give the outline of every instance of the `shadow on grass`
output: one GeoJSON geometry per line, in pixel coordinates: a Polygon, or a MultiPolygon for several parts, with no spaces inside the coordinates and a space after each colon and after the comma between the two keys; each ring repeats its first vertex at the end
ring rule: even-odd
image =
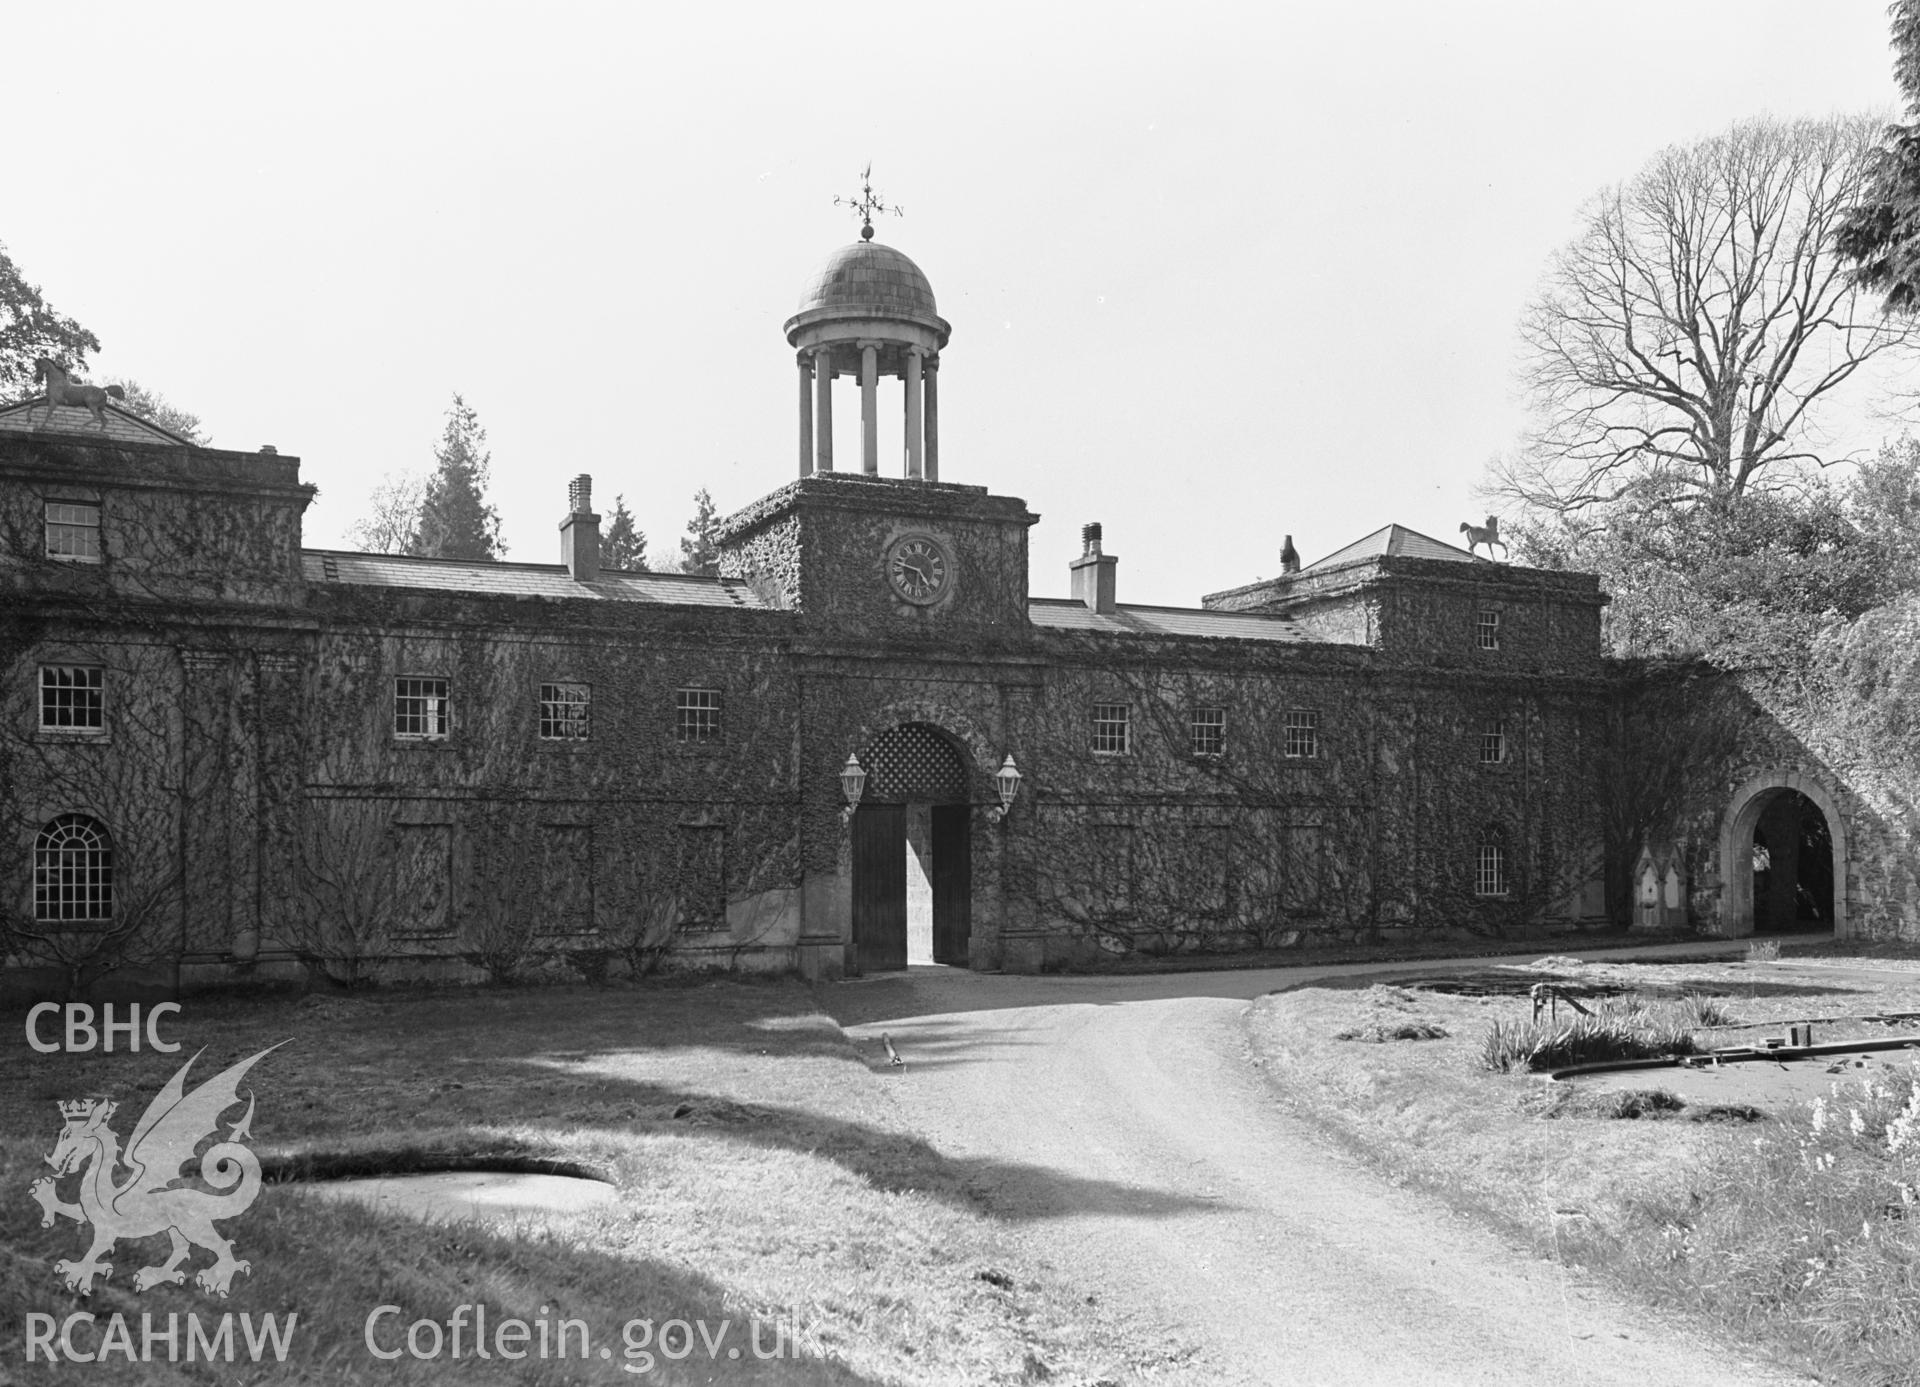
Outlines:
{"type": "Polygon", "coordinates": [[[316,1182],[435,1173],[478,1173],[548,1175],[615,1183],[615,1173],[606,1165],[537,1154],[529,1145],[505,1139],[436,1148],[428,1146],[384,1146],[355,1151],[268,1152],[261,1161],[263,1183],[271,1184],[316,1182]]]}
{"type": "Polygon", "coordinates": [[[948,1155],[918,1136],[796,1106],[737,1100],[687,1087],[628,1080],[594,1079],[589,1102],[567,1079],[551,1075],[538,1060],[541,1082],[527,1085],[516,1104],[514,1126],[552,1129],[552,1145],[532,1135],[506,1139],[495,1133],[477,1133],[453,1112],[436,1114],[444,1125],[431,1133],[415,1129],[402,1146],[375,1132],[343,1142],[326,1135],[268,1152],[277,1179],[290,1180],[475,1168],[524,1170],[608,1178],[609,1168],[570,1150],[578,1142],[618,1141],[621,1135],[692,1136],[825,1159],[889,1194],[919,1194],[965,1209],[1020,1221],[1093,1214],[1152,1219],[1226,1207],[1217,1199],[1200,1199],[1177,1191],[1072,1176],[1042,1164],[948,1155]]]}
{"type": "Polygon", "coordinates": [[[957,1018],[951,1021],[899,1018],[911,1024],[910,1030],[889,1036],[902,1063],[895,1065],[880,1038],[885,1024],[867,1024],[863,1034],[850,1036],[859,1057],[875,1072],[903,1079],[917,1073],[999,1061],[1045,1045],[1044,1041],[1010,1028],[983,1037],[980,1029],[957,1018]]]}
{"type": "MultiPolygon", "coordinates": [[[[0,1152],[22,1142],[35,1161],[51,1149],[59,1128],[58,1100],[103,1093],[123,1103],[123,1132],[198,1045],[206,1047],[190,1073],[194,1083],[277,1040],[293,1039],[248,1076],[260,1104],[253,1130],[262,1159],[280,1180],[457,1168],[479,1162],[573,1162],[606,1175],[627,1138],[691,1136],[828,1160],[884,1192],[919,1193],[959,1208],[1016,1219],[1043,1219],[1091,1212],[1152,1219],[1221,1205],[1180,1193],[1071,1176],[1042,1165],[949,1156],[914,1134],[869,1118],[890,1069],[876,1043],[851,1044],[803,983],[375,994],[364,997],[315,996],[296,1003],[219,999],[186,1011],[168,1029],[184,1046],[178,1054],[30,1054],[16,1027],[0,1068],[0,1152]]],[[[902,1079],[940,1064],[965,1062],[960,1042],[920,1032],[909,1049],[902,1079]]],[[[993,1046],[1025,1045],[1016,1031],[993,1046]]]]}
{"type": "MultiPolygon", "coordinates": [[[[65,1290],[51,1270],[56,1258],[76,1256],[83,1238],[71,1222],[43,1231],[10,1217],[0,1255],[0,1300],[19,1308],[0,1327],[0,1352],[10,1364],[24,1365],[23,1315],[91,1313],[96,1321],[76,1326],[71,1343],[81,1353],[98,1352],[112,1315],[125,1315],[138,1342],[142,1316],[197,1315],[210,1326],[223,1314],[298,1318],[284,1362],[267,1357],[275,1381],[434,1383],[471,1371],[493,1381],[629,1380],[628,1363],[650,1383],[712,1382],[717,1368],[726,1382],[846,1387],[875,1380],[823,1355],[804,1318],[760,1321],[757,1359],[753,1324],[718,1282],[642,1256],[624,1257],[579,1247],[562,1232],[493,1231],[471,1222],[421,1222],[347,1204],[269,1195],[232,1230],[252,1270],[235,1277],[229,1298],[215,1303],[191,1286],[161,1285],[137,1294],[131,1290],[133,1269],[166,1255],[162,1238],[121,1243],[114,1274],[84,1299],[65,1290]],[[514,1318],[536,1328],[522,1363],[478,1362],[473,1347],[474,1307],[483,1307],[490,1332],[514,1318]],[[466,1339],[460,1359],[407,1354],[409,1324],[424,1319],[445,1327],[463,1305],[466,1339]],[[658,1327],[674,1319],[704,1327],[722,1362],[710,1362],[701,1334],[690,1335],[693,1352],[679,1363],[659,1354],[658,1327]],[[585,1323],[585,1363],[578,1329],[565,1336],[566,1357],[540,1353],[537,1326],[543,1318],[555,1328],[562,1319],[585,1323]],[[369,1317],[382,1306],[399,1307],[370,1325],[369,1317]],[[626,1329],[636,1319],[652,1322],[646,1331],[626,1329]],[[368,1338],[389,1354],[392,1360],[375,1357],[368,1338]]],[[[165,1387],[206,1381],[203,1364],[140,1363],[129,1378],[165,1387]]],[[[34,1377],[35,1363],[17,1381],[63,1381],[61,1365],[34,1377]]]]}

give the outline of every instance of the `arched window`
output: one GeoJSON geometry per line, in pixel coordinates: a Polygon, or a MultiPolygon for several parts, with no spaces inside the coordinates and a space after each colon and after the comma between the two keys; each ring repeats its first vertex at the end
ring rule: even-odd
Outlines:
{"type": "Polygon", "coordinates": [[[97,922],[112,919],[112,844],[104,827],[86,815],[66,814],[49,821],[36,838],[34,864],[35,918],[42,922],[97,922]]]}
{"type": "Polygon", "coordinates": [[[1482,834],[1477,851],[1475,879],[1475,894],[1482,897],[1506,897],[1509,893],[1507,836],[1503,828],[1497,824],[1489,826],[1482,834]]]}

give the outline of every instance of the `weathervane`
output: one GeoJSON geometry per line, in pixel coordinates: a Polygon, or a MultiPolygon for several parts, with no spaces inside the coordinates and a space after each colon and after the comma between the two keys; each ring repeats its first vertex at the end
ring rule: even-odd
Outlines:
{"type": "Polygon", "coordinates": [[[863,221],[861,236],[864,241],[871,241],[874,235],[872,220],[874,213],[902,216],[905,210],[898,206],[889,206],[873,192],[870,180],[871,162],[862,171],[863,186],[861,198],[835,197],[835,206],[846,206],[854,209],[863,221]]]}

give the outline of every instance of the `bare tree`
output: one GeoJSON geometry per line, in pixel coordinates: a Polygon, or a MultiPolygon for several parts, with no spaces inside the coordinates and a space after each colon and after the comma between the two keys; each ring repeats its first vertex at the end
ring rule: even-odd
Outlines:
{"type": "Polygon", "coordinates": [[[461,933],[465,961],[485,970],[491,983],[511,985],[542,960],[544,942],[539,937],[539,899],[541,864],[537,826],[521,805],[481,802],[469,814],[468,828],[473,839],[461,933]]]}
{"type": "Polygon", "coordinates": [[[1655,491],[1682,505],[1701,498],[1731,499],[1804,469],[1839,460],[1819,453],[1819,412],[1870,360],[1911,347],[1914,326],[1885,316],[1858,290],[1831,245],[1835,229],[1859,200],[1879,126],[1868,117],[1819,121],[1749,120],[1712,139],[1667,149],[1630,182],[1602,193],[1587,208],[1585,229],[1554,260],[1522,323],[1523,377],[1537,421],[1525,447],[1493,464],[1490,493],[1554,512],[1576,513],[1655,491]]]}
{"type": "Polygon", "coordinates": [[[396,554],[406,552],[418,526],[427,482],[423,476],[407,473],[390,473],[374,488],[370,498],[368,513],[353,522],[346,531],[349,541],[365,552],[396,554]]]}
{"type": "MultiPolygon", "coordinates": [[[[611,926],[601,937],[599,948],[610,956],[616,956],[626,963],[629,977],[637,979],[654,973],[676,945],[684,930],[683,910],[679,898],[666,891],[637,894],[627,909],[616,915],[611,926]]],[[[587,972],[579,960],[573,960],[580,971],[587,972]]],[[[593,950],[578,950],[584,957],[593,950]]]]}
{"type": "Polygon", "coordinates": [[[618,958],[631,978],[645,977],[676,961],[683,966],[734,969],[787,923],[791,900],[792,865],[787,855],[792,843],[778,825],[779,808],[747,809],[735,824],[740,833],[727,833],[718,822],[691,825],[657,821],[633,833],[615,850],[604,883],[598,927],[578,940],[567,960],[586,973],[596,952],[606,963],[618,958]],[[743,844],[755,844],[742,859],[743,844]]]}
{"type": "Polygon", "coordinates": [[[309,800],[301,827],[293,891],[281,928],[287,947],[318,977],[348,989],[366,981],[369,971],[388,951],[405,904],[394,893],[392,812],[385,802],[341,798],[309,800]]]}

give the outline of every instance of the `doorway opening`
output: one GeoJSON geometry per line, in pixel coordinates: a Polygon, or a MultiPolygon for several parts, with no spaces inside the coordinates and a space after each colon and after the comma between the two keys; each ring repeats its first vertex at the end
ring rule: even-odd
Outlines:
{"type": "Polygon", "coordinates": [[[868,776],[864,795],[854,815],[852,841],[852,920],[857,970],[862,973],[903,969],[911,964],[936,963],[967,966],[971,924],[971,810],[965,754],[949,736],[930,724],[907,722],[881,735],[859,754],[868,776]]]}
{"type": "Polygon", "coordinates": [[[1845,829],[1824,792],[1800,779],[1777,776],[1743,786],[1730,807],[1722,836],[1723,874],[1726,890],[1725,928],[1733,934],[1829,931],[1845,936],[1845,829]]]}
{"type": "Polygon", "coordinates": [[[1833,869],[1831,835],[1820,809],[1805,794],[1783,789],[1763,809],[1753,830],[1753,918],[1755,933],[1787,933],[1832,928],[1833,869]]]}

